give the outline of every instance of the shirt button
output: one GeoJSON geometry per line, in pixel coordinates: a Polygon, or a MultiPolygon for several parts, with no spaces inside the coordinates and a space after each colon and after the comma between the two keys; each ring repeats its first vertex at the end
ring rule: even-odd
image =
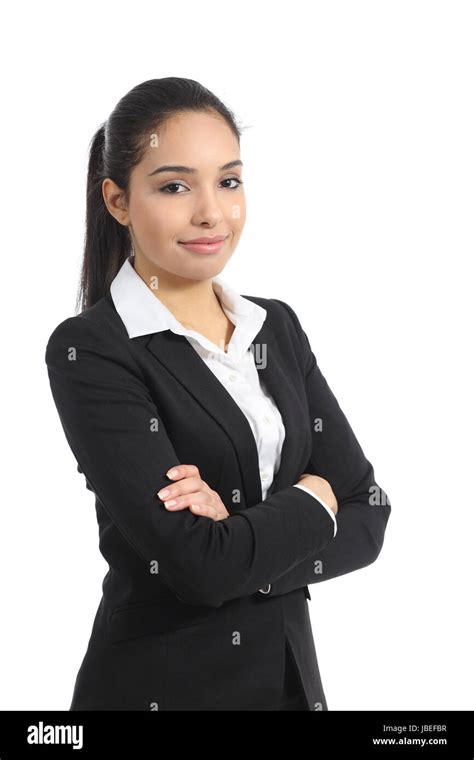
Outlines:
{"type": "Polygon", "coordinates": [[[271,418],[267,416],[264,416],[263,419],[265,423],[270,424],[271,422],[271,418]]]}
{"type": "Polygon", "coordinates": [[[261,479],[265,481],[266,480],[268,479],[268,474],[266,473],[261,473],[261,479]]]}
{"type": "Polygon", "coordinates": [[[236,374],[233,373],[229,375],[229,379],[232,381],[236,380],[237,377],[236,374]]]}

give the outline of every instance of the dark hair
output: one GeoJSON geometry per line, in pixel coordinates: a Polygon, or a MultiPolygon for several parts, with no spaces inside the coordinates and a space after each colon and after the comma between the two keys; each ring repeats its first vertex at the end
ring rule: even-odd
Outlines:
{"type": "Polygon", "coordinates": [[[90,144],[87,180],[86,223],[83,258],[76,310],[83,310],[93,305],[108,292],[110,285],[123,263],[132,251],[132,243],[128,228],[117,221],[108,210],[102,194],[102,181],[109,176],[124,192],[125,200],[129,198],[129,184],[131,171],[142,159],[152,134],[170,117],[185,111],[205,111],[217,113],[226,121],[240,144],[241,128],[237,123],[234,115],[219,98],[195,80],[176,77],[146,80],[135,87],[120,99],[107,120],[99,127],[90,144]]]}

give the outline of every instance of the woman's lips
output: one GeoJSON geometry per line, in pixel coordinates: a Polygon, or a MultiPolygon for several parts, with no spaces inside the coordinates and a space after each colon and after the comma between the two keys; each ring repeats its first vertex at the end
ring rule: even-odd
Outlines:
{"type": "Polygon", "coordinates": [[[227,239],[226,237],[225,239],[212,244],[194,243],[188,243],[180,242],[180,244],[188,250],[195,253],[206,254],[210,254],[217,253],[223,246],[227,239]]]}

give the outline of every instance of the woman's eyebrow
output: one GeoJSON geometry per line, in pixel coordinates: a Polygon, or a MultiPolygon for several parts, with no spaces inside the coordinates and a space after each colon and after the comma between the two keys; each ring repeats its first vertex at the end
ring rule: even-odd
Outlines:
{"type": "MultiPolygon", "coordinates": [[[[192,173],[196,173],[197,169],[179,165],[164,165],[154,170],[147,175],[150,176],[163,172],[171,172],[192,173]]],[[[233,160],[219,167],[219,171],[227,170],[235,166],[243,166],[243,162],[240,160],[233,160]]]]}

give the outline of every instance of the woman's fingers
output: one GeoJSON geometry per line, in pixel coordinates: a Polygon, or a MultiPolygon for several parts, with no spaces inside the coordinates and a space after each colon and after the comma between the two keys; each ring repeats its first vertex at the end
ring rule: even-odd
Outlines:
{"type": "Polygon", "coordinates": [[[177,497],[181,495],[199,491],[201,488],[205,488],[200,478],[193,476],[185,477],[181,480],[179,482],[167,485],[157,493],[158,497],[163,500],[169,500],[177,497]]]}
{"type": "Polygon", "coordinates": [[[205,493],[198,491],[197,491],[164,499],[164,505],[167,509],[174,510],[185,508],[189,508],[193,504],[203,505],[207,500],[207,496],[205,493]]]}
{"type": "Polygon", "coordinates": [[[218,518],[218,509],[205,501],[206,495],[202,492],[193,492],[164,502],[164,506],[170,511],[177,511],[189,508],[192,512],[201,516],[208,516],[214,519],[218,518]]]}
{"type": "Polygon", "coordinates": [[[200,516],[206,516],[216,521],[216,520],[221,519],[218,514],[217,510],[213,507],[208,505],[202,504],[203,505],[193,503],[190,506],[191,511],[196,514],[200,516]]]}
{"type": "Polygon", "coordinates": [[[194,465],[184,465],[180,464],[172,468],[166,473],[168,478],[177,481],[166,486],[156,494],[163,502],[165,507],[170,511],[177,511],[188,508],[196,515],[209,517],[214,520],[221,520],[227,518],[229,514],[218,493],[211,489],[207,483],[200,478],[199,469],[194,465]]]}
{"type": "Polygon", "coordinates": [[[179,464],[171,468],[166,474],[168,478],[173,480],[180,479],[184,477],[190,477],[195,476],[199,477],[199,470],[196,465],[188,464],[179,464]]]}

